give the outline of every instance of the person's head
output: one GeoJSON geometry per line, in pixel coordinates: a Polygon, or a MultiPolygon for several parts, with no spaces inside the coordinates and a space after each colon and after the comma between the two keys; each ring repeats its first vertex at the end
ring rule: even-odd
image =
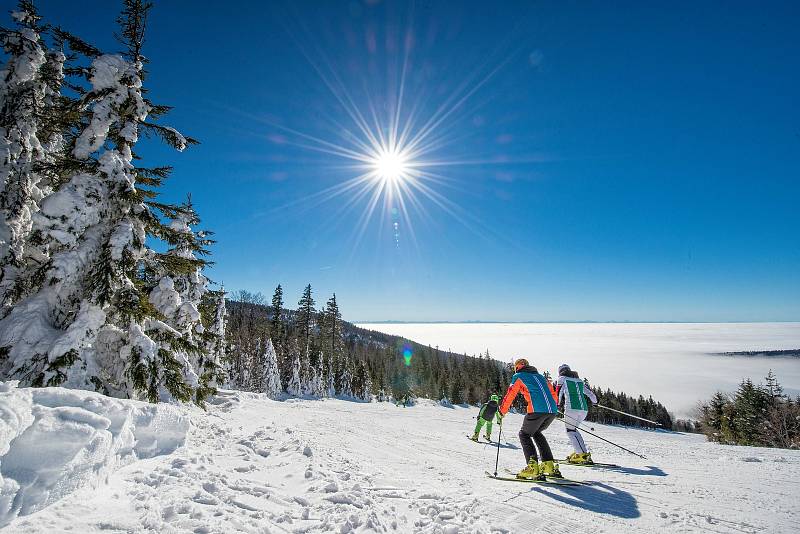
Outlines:
{"type": "Polygon", "coordinates": [[[522,358],[518,358],[514,363],[514,367],[516,372],[520,371],[522,369],[529,366],[529,362],[526,359],[522,358]]]}
{"type": "Polygon", "coordinates": [[[494,394],[490,396],[490,401],[499,402],[499,399],[498,395],[494,394]]]}
{"type": "Polygon", "coordinates": [[[558,370],[558,374],[561,375],[569,375],[569,374],[571,370],[569,365],[565,363],[559,366],[558,370]]]}

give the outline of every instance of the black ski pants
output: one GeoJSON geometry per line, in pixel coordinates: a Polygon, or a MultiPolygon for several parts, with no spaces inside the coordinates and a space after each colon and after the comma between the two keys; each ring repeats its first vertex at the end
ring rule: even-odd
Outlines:
{"type": "Polygon", "coordinates": [[[553,460],[552,452],[547,441],[542,432],[547,429],[555,418],[557,414],[543,413],[534,413],[526,415],[519,433],[520,441],[527,464],[531,458],[538,460],[537,451],[537,447],[542,461],[549,461],[553,460]]]}

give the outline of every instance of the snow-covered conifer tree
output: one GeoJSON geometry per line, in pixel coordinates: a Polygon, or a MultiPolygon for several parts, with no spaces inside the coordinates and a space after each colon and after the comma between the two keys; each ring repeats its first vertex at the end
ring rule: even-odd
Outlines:
{"type": "Polygon", "coordinates": [[[348,358],[339,358],[339,367],[337,373],[337,384],[336,388],[339,396],[348,397],[353,397],[352,384],[352,375],[348,358]]]}
{"type": "Polygon", "coordinates": [[[226,328],[227,324],[226,295],[224,286],[215,291],[210,290],[205,293],[201,302],[201,316],[205,325],[203,336],[203,353],[207,359],[202,366],[205,377],[201,375],[201,383],[207,383],[211,388],[226,382],[227,375],[222,365],[228,361],[227,354],[226,328]]]}
{"type": "Polygon", "coordinates": [[[175,280],[204,265],[202,259],[157,254],[146,246],[148,234],[177,248],[187,236],[162,223],[156,212],[172,218],[181,208],[156,202],[156,191],[169,169],[135,167],[133,149],[141,131],[158,136],[180,151],[193,141],[171,128],[158,125],[152,121],[169,109],[149,102],[141,86],[146,74],[141,50],[148,6],[143,0],[124,0],[120,38],[126,49],[121,55],[104,54],[85,47],[92,60],[89,75],[90,89],[81,97],[86,114],[81,131],[72,144],[63,168],[72,170],[57,190],[43,199],[33,221],[33,231],[48,247],[49,260],[37,273],[28,296],[17,303],[0,323],[0,347],[8,354],[2,374],[35,386],[64,384],[73,387],[93,387],[109,395],[157,400],[164,397],[201,402],[208,389],[203,388],[191,359],[204,349],[185,333],[197,327],[197,314],[183,322],[183,332],[165,322],[159,309],[174,309],[174,317],[186,319],[175,280]]]}
{"type": "Polygon", "coordinates": [[[262,386],[259,390],[271,398],[277,398],[282,392],[282,387],[278,367],[277,357],[272,340],[268,337],[263,354],[262,361],[263,377],[262,386]]]}
{"type": "Polygon", "coordinates": [[[323,353],[319,353],[317,358],[316,373],[317,377],[313,395],[320,398],[328,396],[328,387],[325,370],[323,353]]]}
{"type": "Polygon", "coordinates": [[[361,375],[362,391],[359,399],[369,402],[373,401],[372,400],[372,393],[373,385],[372,381],[366,361],[359,361],[359,371],[361,375]]]}
{"type": "MultiPolygon", "coordinates": [[[[24,267],[26,253],[35,252],[35,248],[27,250],[32,228],[32,218],[43,196],[51,190],[39,167],[50,163],[55,152],[60,149],[61,132],[54,124],[52,109],[55,105],[63,78],[64,54],[59,50],[48,51],[41,37],[43,29],[39,24],[40,19],[32,2],[28,0],[21,0],[16,11],[12,15],[17,25],[15,29],[0,28],[0,42],[9,59],[0,74],[0,301],[3,315],[7,314],[9,307],[18,298],[21,288],[14,288],[19,273],[24,267]]],[[[37,265],[44,263],[48,258],[33,254],[37,265]]]]}
{"type": "MultiPolygon", "coordinates": [[[[336,397],[336,367],[334,357],[333,355],[329,355],[327,359],[326,374],[326,395],[329,397],[336,397]]],[[[322,354],[320,358],[322,361],[322,354]]]]}
{"type": "Polygon", "coordinates": [[[301,377],[301,351],[296,339],[293,339],[290,343],[288,353],[288,357],[291,363],[291,373],[290,378],[286,385],[286,390],[289,395],[298,396],[304,394],[304,389],[301,377]]]}

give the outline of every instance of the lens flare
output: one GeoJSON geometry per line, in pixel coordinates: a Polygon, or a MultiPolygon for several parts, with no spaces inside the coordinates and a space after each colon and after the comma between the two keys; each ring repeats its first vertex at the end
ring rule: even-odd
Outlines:
{"type": "Polygon", "coordinates": [[[403,352],[404,362],[406,366],[410,366],[413,355],[413,351],[409,345],[405,345],[403,348],[403,352]]]}

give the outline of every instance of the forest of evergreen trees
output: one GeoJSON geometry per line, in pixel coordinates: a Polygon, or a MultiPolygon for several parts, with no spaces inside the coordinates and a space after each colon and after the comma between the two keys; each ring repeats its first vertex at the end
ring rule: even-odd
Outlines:
{"type": "Polygon", "coordinates": [[[448,401],[456,404],[467,403],[475,404],[487,400],[490,394],[504,391],[511,375],[509,368],[485,355],[477,357],[455,354],[415,343],[397,337],[362,329],[342,320],[335,294],[318,311],[310,285],[305,288],[295,311],[285,308],[282,286],[278,286],[271,300],[258,293],[239,291],[228,296],[228,350],[227,365],[231,387],[266,393],[275,397],[281,394],[320,396],[341,396],[367,400],[374,397],[381,400],[421,397],[448,401]]]}
{"type": "MultiPolygon", "coordinates": [[[[342,320],[334,294],[318,312],[310,284],[300,297],[296,311],[285,308],[282,286],[278,286],[271,300],[259,293],[240,291],[230,294],[227,304],[228,355],[227,360],[231,387],[272,395],[347,396],[359,399],[398,400],[419,397],[452,403],[476,405],[486,401],[492,393],[503,395],[513,374],[512,366],[492,359],[488,352],[478,356],[458,354],[423,345],[395,336],[363,329],[342,320]]],[[[675,423],[665,407],[654,399],[597,389],[598,400],[604,405],[659,422],[666,429],[672,429],[675,423]]],[[[648,426],[640,421],[595,408],[590,411],[589,420],[601,423],[648,426]]],[[[521,396],[514,407],[525,410],[521,396]]]]}
{"type": "Polygon", "coordinates": [[[736,392],[732,396],[718,392],[710,400],[699,407],[699,415],[700,427],[710,441],[724,444],[792,448],[800,448],[800,396],[794,399],[785,394],[775,375],[770,371],[763,384],[756,385],[749,379],[742,381],[736,392]]]}

